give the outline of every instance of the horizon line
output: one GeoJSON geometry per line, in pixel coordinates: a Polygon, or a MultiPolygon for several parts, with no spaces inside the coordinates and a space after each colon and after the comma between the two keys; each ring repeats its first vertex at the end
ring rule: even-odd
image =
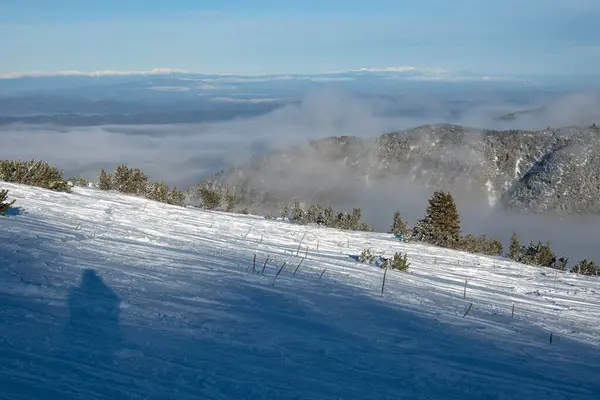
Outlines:
{"type": "Polygon", "coordinates": [[[263,73],[206,72],[174,68],[166,68],[162,67],[145,70],[102,70],[86,71],[73,69],[69,70],[49,71],[38,70],[28,71],[20,71],[0,73],[0,79],[5,80],[28,78],[63,77],[89,77],[94,78],[124,76],[180,75],[185,74],[221,76],[260,77],[275,76],[279,77],[284,76],[307,76],[330,75],[348,73],[392,73],[402,74],[413,73],[420,74],[421,77],[434,79],[439,78],[454,78],[467,77],[483,79],[497,79],[500,77],[513,75],[462,73],[464,74],[454,74],[450,71],[439,67],[431,68],[422,68],[411,66],[369,68],[365,67],[361,68],[344,70],[335,70],[309,73],[291,72],[263,73]]]}

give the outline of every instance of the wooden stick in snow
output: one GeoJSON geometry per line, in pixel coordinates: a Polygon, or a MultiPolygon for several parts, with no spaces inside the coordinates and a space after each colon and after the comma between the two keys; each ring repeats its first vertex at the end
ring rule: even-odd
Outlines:
{"type": "Polygon", "coordinates": [[[473,303],[471,302],[467,310],[463,316],[464,319],[466,316],[470,311],[472,307],[473,303]]]}
{"type": "Polygon", "coordinates": [[[287,262],[287,261],[283,263],[281,267],[278,271],[274,278],[273,282],[272,283],[273,287],[278,276],[284,268],[287,262]]]}
{"type": "Polygon", "coordinates": [[[304,261],[305,258],[301,259],[301,260],[298,265],[294,271],[293,275],[295,275],[303,261],[304,261]]]}
{"type": "Polygon", "coordinates": [[[383,296],[384,290],[384,288],[387,272],[388,269],[387,264],[384,271],[383,282],[382,280],[381,296],[383,296]]]}
{"type": "Polygon", "coordinates": [[[303,241],[306,235],[308,230],[306,230],[303,235],[299,244],[296,252],[296,257],[299,253],[299,251],[303,241]]]}
{"type": "Polygon", "coordinates": [[[463,299],[467,299],[466,298],[467,282],[469,281],[465,280],[465,284],[464,289],[463,299]]]}
{"type": "Polygon", "coordinates": [[[320,280],[327,269],[326,267],[322,272],[319,277],[320,280]]]}
{"type": "Polygon", "coordinates": [[[264,263],[263,267],[261,271],[261,274],[264,274],[265,269],[270,257],[270,254],[269,254],[266,259],[264,263]]]}

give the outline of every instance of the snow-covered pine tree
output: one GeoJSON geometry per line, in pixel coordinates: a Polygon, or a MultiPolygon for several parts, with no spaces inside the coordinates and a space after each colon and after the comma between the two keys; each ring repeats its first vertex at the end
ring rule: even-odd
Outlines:
{"type": "Polygon", "coordinates": [[[403,219],[400,210],[396,210],[393,217],[393,222],[390,228],[390,233],[396,235],[400,234],[404,236],[404,237],[408,237],[409,233],[409,227],[407,223],[403,219]]]}
{"type": "Polygon", "coordinates": [[[459,246],[461,237],[460,230],[460,219],[456,205],[453,197],[450,192],[436,191],[429,200],[429,204],[427,208],[425,217],[418,223],[420,236],[422,241],[438,246],[452,248],[459,246]]]}

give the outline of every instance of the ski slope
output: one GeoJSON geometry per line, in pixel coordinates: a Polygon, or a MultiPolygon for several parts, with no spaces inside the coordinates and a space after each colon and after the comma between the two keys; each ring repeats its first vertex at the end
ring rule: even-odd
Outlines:
{"type": "Polygon", "coordinates": [[[314,226],[302,226],[256,217],[177,207],[93,189],[75,188],[71,195],[2,182],[22,210],[0,218],[0,399],[12,399],[577,399],[600,399],[600,280],[496,259],[394,240],[391,235],[342,231],[314,226]],[[388,271],[382,296],[383,269],[349,259],[366,248],[389,255],[396,251],[407,252],[411,265],[409,273],[388,271]]]}

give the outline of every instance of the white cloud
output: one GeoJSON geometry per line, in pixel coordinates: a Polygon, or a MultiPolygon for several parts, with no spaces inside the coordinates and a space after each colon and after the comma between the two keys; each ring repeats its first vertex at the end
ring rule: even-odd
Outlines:
{"type": "Polygon", "coordinates": [[[481,76],[470,76],[456,75],[447,70],[439,68],[419,68],[411,66],[399,66],[400,67],[365,68],[333,71],[311,74],[250,74],[228,73],[211,73],[170,68],[156,68],[149,70],[108,70],[90,71],[66,70],[53,72],[47,71],[36,71],[14,72],[0,74],[0,79],[15,79],[27,77],[57,77],[62,76],[66,77],[73,76],[96,77],[127,76],[192,75],[198,75],[197,78],[186,76],[182,76],[181,80],[200,80],[204,82],[221,83],[238,83],[280,81],[304,80],[318,82],[352,81],[356,78],[349,76],[336,77],[335,75],[346,75],[356,73],[368,73],[389,75],[392,79],[434,79],[442,81],[501,79],[481,76]]]}
{"type": "Polygon", "coordinates": [[[188,73],[186,71],[178,69],[164,68],[155,68],[147,71],[137,70],[122,71],[114,70],[103,70],[87,72],[76,70],[66,70],[51,72],[53,71],[34,71],[12,72],[0,74],[0,79],[17,79],[27,77],[46,77],[69,76],[85,76],[92,77],[115,76],[155,75],[162,75],[188,73]]]}
{"type": "Polygon", "coordinates": [[[264,103],[275,102],[288,100],[284,98],[242,98],[220,97],[215,97],[210,99],[210,100],[214,102],[237,103],[253,103],[251,104],[264,103]]]}
{"type": "Polygon", "coordinates": [[[147,88],[150,90],[161,91],[174,92],[189,91],[190,89],[189,87],[179,86],[155,86],[147,88]]]}

